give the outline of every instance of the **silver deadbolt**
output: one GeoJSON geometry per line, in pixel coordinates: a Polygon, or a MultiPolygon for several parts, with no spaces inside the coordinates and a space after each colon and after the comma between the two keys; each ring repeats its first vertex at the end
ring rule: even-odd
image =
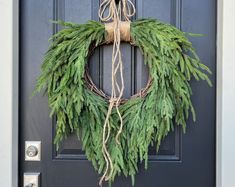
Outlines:
{"type": "Polygon", "coordinates": [[[41,159],[41,142],[39,141],[26,141],[25,144],[25,160],[28,161],[40,161],[41,159]]]}
{"type": "Polygon", "coordinates": [[[33,157],[37,155],[38,153],[38,148],[36,146],[32,145],[28,147],[26,151],[26,153],[29,157],[33,157]]]}

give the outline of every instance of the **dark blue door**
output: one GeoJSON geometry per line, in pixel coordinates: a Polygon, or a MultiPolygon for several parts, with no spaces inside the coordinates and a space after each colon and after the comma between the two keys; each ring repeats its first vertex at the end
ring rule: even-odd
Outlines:
{"type": "MultiPolygon", "coordinates": [[[[99,7],[99,0],[21,0],[20,48],[21,50],[20,57],[20,141],[21,145],[20,150],[20,186],[22,186],[23,172],[41,172],[41,187],[98,187],[98,176],[91,164],[87,160],[75,135],[69,136],[58,152],[53,144],[54,130],[53,126],[54,120],[49,117],[49,111],[46,98],[39,95],[30,100],[29,98],[34,88],[36,78],[39,74],[43,56],[48,46],[48,38],[59,29],[51,24],[48,20],[59,19],[83,23],[90,19],[98,20],[97,12],[99,7]],[[28,140],[42,140],[42,157],[40,162],[30,162],[24,160],[24,143],[28,140]]],[[[215,94],[216,87],[209,88],[205,82],[191,81],[194,94],[192,98],[197,114],[197,120],[195,124],[189,118],[187,134],[182,134],[181,130],[176,128],[174,132],[166,138],[161,147],[159,154],[156,156],[155,151],[150,149],[149,156],[149,167],[147,171],[140,165],[139,173],[136,177],[136,187],[215,187],[215,94]]],[[[157,18],[163,21],[173,24],[184,31],[205,34],[203,38],[194,38],[192,41],[203,63],[210,67],[214,74],[210,76],[215,86],[216,52],[215,40],[216,36],[216,0],[135,0],[137,11],[136,18],[147,17],[157,18]]],[[[145,86],[148,76],[148,70],[143,64],[143,59],[138,49],[126,44],[122,44],[125,68],[125,97],[132,95],[145,86]]],[[[111,46],[106,46],[96,50],[90,61],[90,72],[96,84],[108,93],[110,92],[111,46]]],[[[118,177],[113,187],[131,187],[131,180],[123,177],[118,177]]]]}

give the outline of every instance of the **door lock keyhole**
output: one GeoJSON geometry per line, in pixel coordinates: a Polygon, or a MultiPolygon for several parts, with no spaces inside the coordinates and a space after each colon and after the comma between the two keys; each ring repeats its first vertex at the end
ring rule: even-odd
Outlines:
{"type": "Polygon", "coordinates": [[[37,156],[38,152],[38,148],[36,146],[32,145],[28,147],[26,151],[27,156],[32,157],[33,157],[37,156]]]}

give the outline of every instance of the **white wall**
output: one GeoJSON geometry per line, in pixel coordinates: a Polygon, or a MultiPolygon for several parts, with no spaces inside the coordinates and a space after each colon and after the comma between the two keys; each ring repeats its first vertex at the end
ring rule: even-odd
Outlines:
{"type": "Polygon", "coordinates": [[[17,187],[17,149],[17,139],[18,141],[17,132],[17,126],[18,116],[17,118],[18,104],[17,100],[18,98],[18,89],[17,80],[18,73],[17,69],[18,63],[18,53],[17,55],[18,44],[17,40],[18,34],[18,2],[15,0],[0,0],[0,25],[1,23],[0,32],[0,187],[17,187]],[[13,16],[13,12],[16,14],[13,16]]]}
{"type": "Polygon", "coordinates": [[[217,166],[221,173],[221,181],[222,187],[235,187],[235,0],[223,0],[223,5],[221,1],[219,1],[219,18],[220,16],[219,25],[219,33],[220,33],[218,42],[219,46],[218,50],[218,64],[219,62],[218,71],[218,78],[219,76],[218,88],[219,92],[218,95],[220,102],[218,106],[218,111],[220,115],[218,118],[218,126],[217,130],[218,134],[218,160],[221,164],[217,166]]]}

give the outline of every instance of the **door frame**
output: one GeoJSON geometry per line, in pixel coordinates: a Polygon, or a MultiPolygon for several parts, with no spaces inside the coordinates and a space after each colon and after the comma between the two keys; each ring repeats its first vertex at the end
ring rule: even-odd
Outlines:
{"type": "MultiPolygon", "coordinates": [[[[19,109],[18,105],[19,97],[19,44],[19,0],[0,0],[0,17],[2,18],[1,22],[4,26],[4,29],[0,29],[0,60],[1,64],[0,71],[0,120],[0,184],[1,186],[10,187],[18,187],[18,153],[19,143],[18,138],[19,130],[18,125],[19,109]]],[[[235,124],[234,111],[235,101],[234,97],[235,89],[235,78],[234,74],[235,66],[235,62],[233,62],[233,48],[235,51],[235,38],[231,37],[235,31],[235,0],[217,0],[217,66],[216,85],[217,86],[216,113],[216,187],[232,187],[235,182],[235,177],[233,176],[235,165],[235,150],[232,149],[235,138],[235,124]]]]}

